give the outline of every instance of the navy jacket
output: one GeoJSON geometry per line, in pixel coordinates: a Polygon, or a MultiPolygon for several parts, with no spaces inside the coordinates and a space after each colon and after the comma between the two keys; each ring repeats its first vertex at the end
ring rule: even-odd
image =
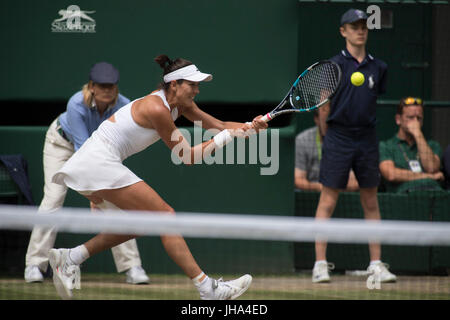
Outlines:
{"type": "Polygon", "coordinates": [[[17,185],[21,191],[29,205],[35,205],[32,195],[31,186],[29,180],[28,171],[28,167],[26,159],[20,154],[14,155],[0,155],[0,160],[5,166],[9,174],[13,180],[17,185]]]}

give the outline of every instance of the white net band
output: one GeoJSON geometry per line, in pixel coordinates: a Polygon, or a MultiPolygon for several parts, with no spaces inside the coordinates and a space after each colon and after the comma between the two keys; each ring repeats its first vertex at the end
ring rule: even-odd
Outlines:
{"type": "Polygon", "coordinates": [[[0,206],[0,229],[31,230],[34,226],[51,227],[56,227],[59,232],[80,233],[97,233],[102,232],[109,233],[143,235],[180,234],[186,237],[205,238],[218,238],[312,242],[319,240],[340,243],[356,243],[379,242],[384,244],[425,245],[448,245],[450,241],[450,223],[442,222],[396,221],[389,220],[373,221],[358,219],[341,219],[317,220],[313,218],[281,216],[229,214],[218,214],[178,213],[172,216],[166,213],[148,212],[125,212],[105,211],[97,213],[90,212],[86,209],[68,208],[61,209],[56,213],[37,213],[36,209],[31,206],[0,206]]]}

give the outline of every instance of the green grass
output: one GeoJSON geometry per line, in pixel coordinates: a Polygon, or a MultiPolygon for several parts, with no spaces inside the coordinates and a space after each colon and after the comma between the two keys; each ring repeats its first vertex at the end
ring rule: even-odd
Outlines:
{"type": "MultiPolygon", "coordinates": [[[[366,286],[365,277],[353,277],[341,275],[334,275],[330,284],[311,284],[310,275],[295,275],[281,276],[255,275],[252,285],[246,293],[238,299],[243,300],[450,300],[450,277],[433,277],[429,276],[417,277],[399,277],[397,283],[387,284],[382,284],[380,289],[369,290],[366,286]]],[[[151,274],[151,283],[147,285],[135,285],[125,284],[125,275],[115,274],[82,274],[81,290],[74,290],[74,300],[199,300],[199,295],[189,279],[181,275],[173,275],[151,274]]],[[[26,284],[22,278],[0,278],[0,300],[59,300],[50,278],[41,283],[26,284]]],[[[231,279],[237,275],[226,275],[224,279],[231,279]]]]}

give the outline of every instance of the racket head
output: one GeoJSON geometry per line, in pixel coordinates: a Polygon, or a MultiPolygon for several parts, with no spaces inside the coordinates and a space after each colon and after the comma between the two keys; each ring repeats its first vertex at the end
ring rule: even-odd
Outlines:
{"type": "Polygon", "coordinates": [[[275,109],[263,117],[263,121],[269,121],[282,114],[296,112],[307,112],[318,108],[328,102],[335,94],[340,86],[342,75],[342,71],[338,64],[330,60],[323,60],[313,64],[309,67],[298,77],[285,97],[275,109]]]}
{"type": "Polygon", "coordinates": [[[333,97],[337,91],[340,85],[342,74],[342,72],[338,64],[330,60],[324,60],[315,63],[309,67],[297,78],[292,87],[289,96],[289,101],[291,105],[297,112],[310,111],[315,109],[323,105],[333,97]]]}

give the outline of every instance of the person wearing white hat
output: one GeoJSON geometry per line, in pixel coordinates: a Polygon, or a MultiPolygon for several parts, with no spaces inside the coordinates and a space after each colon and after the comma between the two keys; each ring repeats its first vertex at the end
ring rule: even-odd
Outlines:
{"type": "MultiPolygon", "coordinates": [[[[159,196],[157,192],[125,166],[121,163],[128,157],[145,149],[160,139],[186,164],[192,164],[196,155],[206,156],[228,143],[236,136],[244,136],[267,128],[267,124],[258,116],[250,123],[227,122],[221,121],[201,110],[193,100],[199,92],[199,82],[212,80],[212,75],[200,72],[192,62],[179,58],[173,61],[165,55],[160,55],[154,59],[164,69],[163,80],[159,89],[148,95],[131,102],[112,115],[108,120],[103,122],[86,142],[53,177],[53,182],[69,187],[83,195],[98,205],[105,202],[119,210],[139,210],[163,212],[174,215],[174,209],[159,196]],[[174,121],[181,115],[193,122],[198,120],[206,130],[214,128],[221,131],[210,140],[192,147],[176,127],[174,121]]],[[[251,284],[252,278],[249,274],[230,281],[213,280],[206,275],[196,262],[183,238],[175,235],[161,235],[162,244],[170,257],[193,282],[199,293],[201,299],[234,299],[243,294],[251,284]]],[[[49,253],[51,266],[54,273],[54,284],[59,295],[64,299],[70,299],[74,288],[79,288],[80,276],[79,265],[87,259],[97,253],[134,238],[134,235],[98,234],[80,246],[70,249],[51,249],[49,253]]]]}
{"type": "MultiPolygon", "coordinates": [[[[112,64],[105,62],[100,62],[93,65],[89,73],[89,82],[83,86],[82,90],[74,94],[68,101],[66,111],[57,117],[52,123],[47,131],[43,152],[44,182],[44,195],[39,208],[39,213],[56,213],[63,205],[67,192],[67,187],[53,183],[51,180],[53,176],[64,164],[81,146],[101,123],[131,100],[119,93],[118,85],[119,79],[119,72],[112,64]]],[[[48,252],[54,245],[57,234],[54,228],[47,228],[35,227],[32,232],[26,254],[24,277],[27,283],[43,282],[44,278],[43,274],[48,268],[48,252]]],[[[136,242],[134,239],[112,248],[112,253],[118,272],[126,272],[126,283],[139,284],[149,283],[149,279],[141,265],[141,260],[136,242]]],[[[99,205],[98,209],[109,209],[99,205]]],[[[97,208],[91,203],[93,210],[97,208]]]]}

